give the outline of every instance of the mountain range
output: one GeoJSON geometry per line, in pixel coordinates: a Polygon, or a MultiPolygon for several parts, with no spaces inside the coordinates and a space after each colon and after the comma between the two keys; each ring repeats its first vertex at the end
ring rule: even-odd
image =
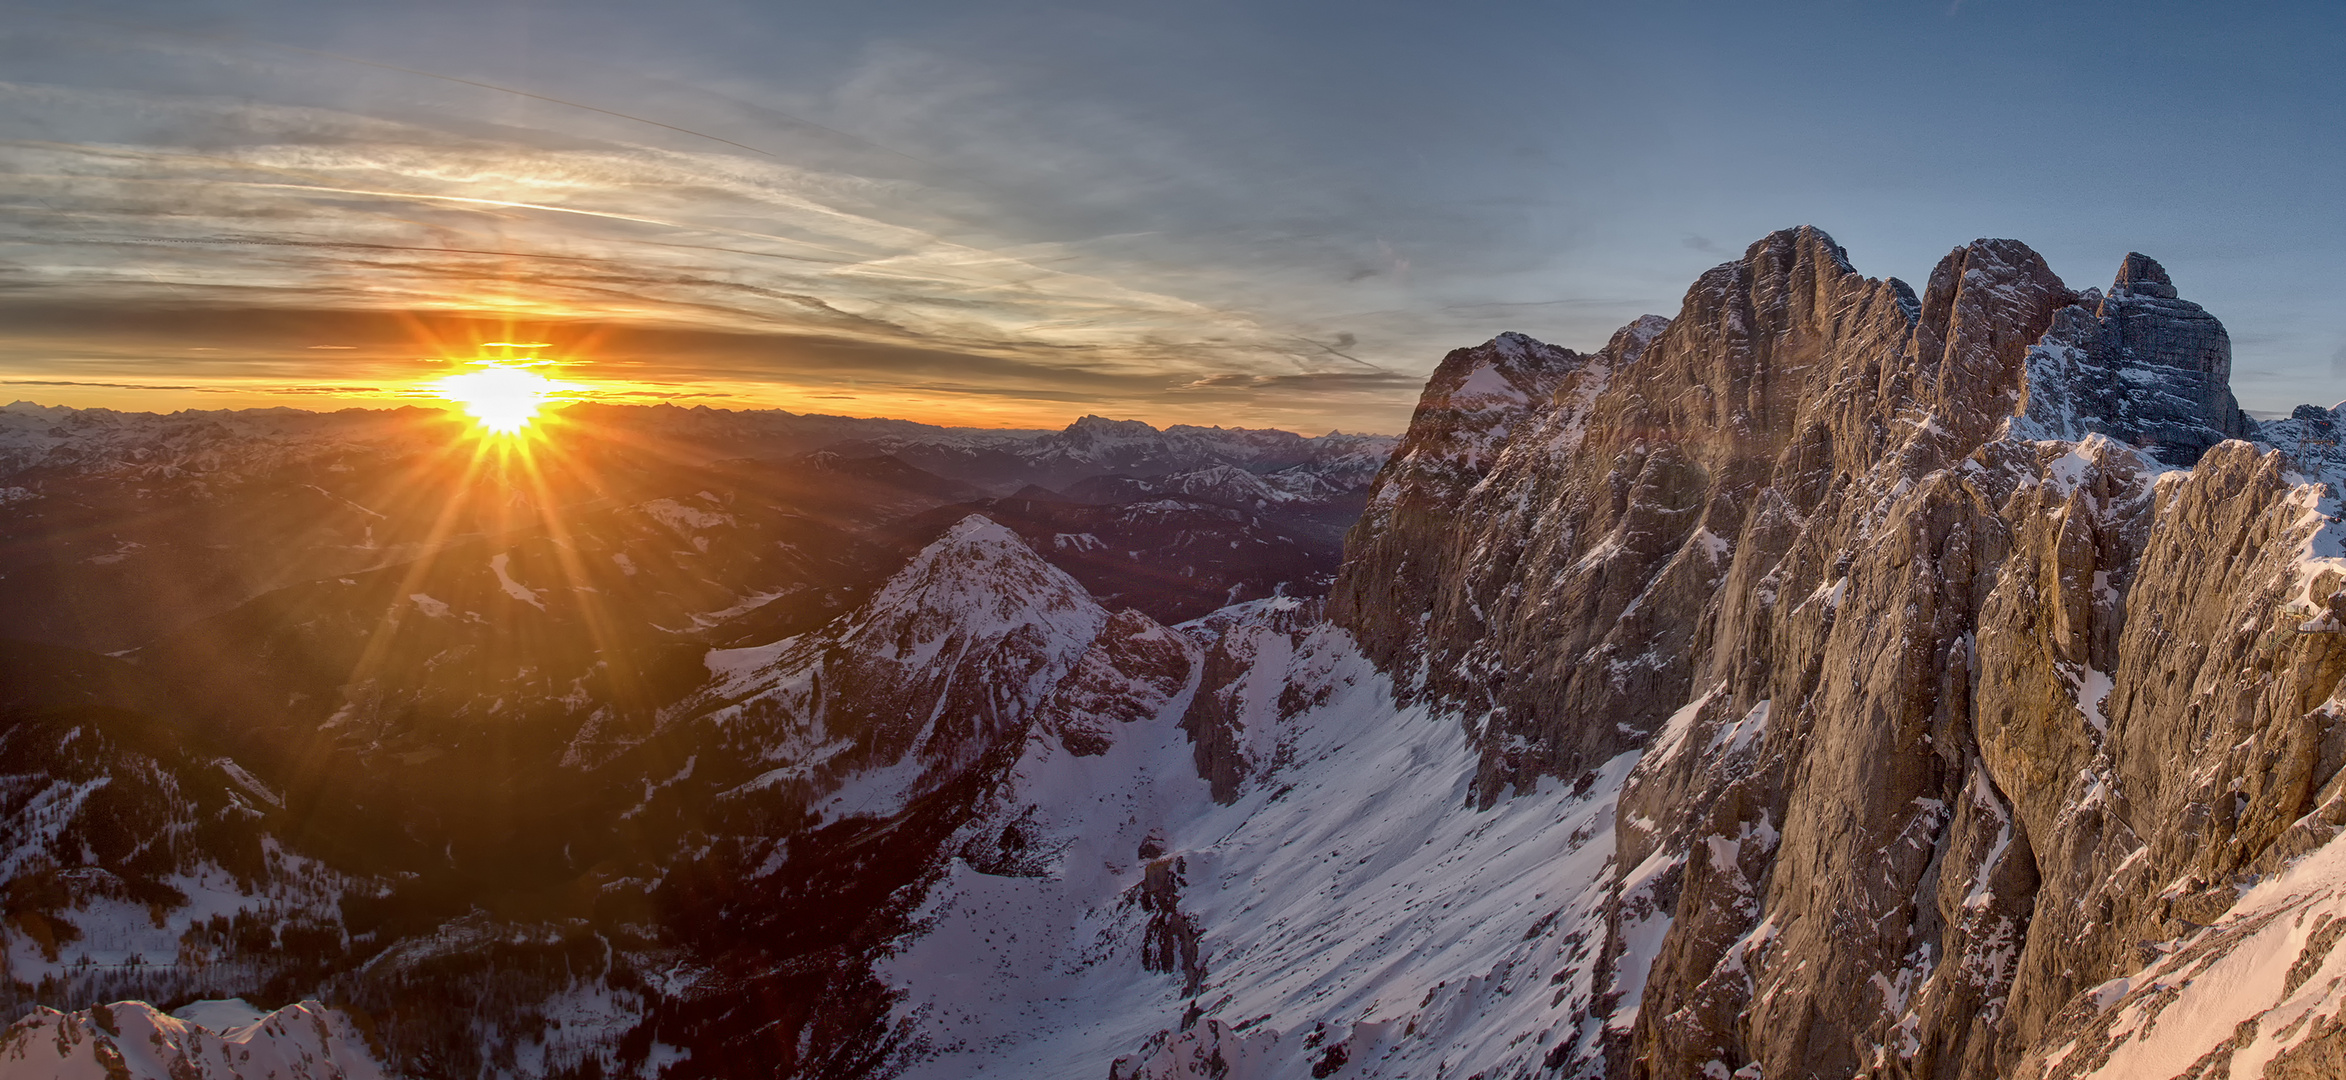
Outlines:
{"type": "Polygon", "coordinates": [[[2148,257],[2128,255],[2109,288],[2074,290],[2018,241],[1956,247],[1921,287],[1862,276],[1822,231],[1774,233],[1694,282],[1676,315],[1640,317],[1589,354],[1509,333],[1444,358],[1399,440],[1080,421],[1062,432],[987,432],[773,413],[572,406],[532,454],[478,452],[426,412],[123,414],[11,405],[0,418],[0,826],[2,1077],[315,1075],[452,1077],[733,1076],[1886,1078],[2332,1076],[2346,1063],[2346,705],[2346,553],[2336,409],[2258,423],[2231,396],[2229,336],[2148,257]]]}

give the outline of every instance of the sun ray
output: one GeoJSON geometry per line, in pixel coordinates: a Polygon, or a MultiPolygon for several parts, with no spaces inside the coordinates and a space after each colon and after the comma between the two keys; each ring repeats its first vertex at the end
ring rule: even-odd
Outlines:
{"type": "Polygon", "coordinates": [[[613,614],[605,608],[603,591],[594,588],[594,577],[588,570],[562,510],[560,495],[547,478],[545,466],[550,462],[571,471],[583,471],[592,467],[565,454],[558,448],[549,446],[550,454],[525,457],[521,462],[522,474],[534,495],[545,534],[551,541],[558,570],[567,580],[582,623],[598,653],[609,660],[603,671],[616,704],[624,708],[646,709],[650,703],[621,643],[622,639],[613,614]]]}

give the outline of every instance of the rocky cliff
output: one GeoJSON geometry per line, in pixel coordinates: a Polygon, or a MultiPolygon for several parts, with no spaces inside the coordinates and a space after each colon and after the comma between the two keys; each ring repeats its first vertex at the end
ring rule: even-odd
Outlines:
{"type": "Polygon", "coordinates": [[[1774,234],[1697,281],[1673,320],[1640,319],[1595,356],[1552,361],[1553,391],[1483,425],[1506,433],[1446,475],[1428,475],[1410,458],[1453,441],[1454,380],[1438,375],[1360,526],[1330,609],[1401,686],[1462,719],[1481,751],[1478,789],[1485,804],[1631,751],[1639,756],[1621,791],[1606,958],[1617,993],[1604,1069],[1615,1075],[1780,1077],[2078,1075],[2107,1058],[2064,1049],[2082,993],[2125,997],[2113,984],[2224,918],[2244,888],[2327,840],[2344,729],[2332,735],[2332,696],[2346,667],[2341,637],[2298,632],[2336,593],[2335,489],[2320,481],[2323,409],[2284,432],[2294,454],[2234,439],[2258,433],[2230,396],[2227,335],[2148,258],[2129,254],[2108,294],[2073,292],[2024,244],[1985,239],[1950,252],[1921,289],[1858,275],[1828,237],[1806,228],[1774,234]]]}
{"type": "Polygon", "coordinates": [[[2314,1075],[2340,1058],[2346,855],[2327,847],[2346,824],[2346,731],[2331,722],[2346,661],[2346,549],[2332,530],[2335,413],[2315,408],[2261,430],[2230,399],[2224,333],[2146,258],[2129,255],[2110,294],[2071,291],[2025,244],[1987,239],[1951,251],[1921,288],[1862,277],[1822,232],[1776,233],[1696,282],[1675,318],[1641,318],[1586,356],[1510,334],[1446,358],[1353,533],[1325,623],[1306,603],[1248,604],[1185,625],[1158,678],[1080,700],[1114,722],[1040,724],[985,797],[874,978],[895,993],[893,1067],[939,1077],[994,1067],[1072,1077],[1110,1057],[1110,1077],[1923,1077],[2248,1075],[2314,1075]]]}
{"type": "MultiPolygon", "coordinates": [[[[80,1009],[121,997],[317,996],[347,1011],[391,1072],[428,1076],[1215,1077],[1885,1078],[2331,1076],[2346,1053],[2346,551],[2337,409],[2253,425],[2230,397],[2228,337],[2151,259],[2128,255],[2109,291],[2073,291],[2025,244],[1984,239],[1951,251],[1919,288],[1861,276],[1828,236],[1807,228],[1773,234],[1696,281],[1673,317],[1644,316],[1586,355],[1510,334],[1448,356],[1370,492],[1327,601],[1272,594],[1180,623],[1105,604],[1058,515],[1090,511],[1031,491],[972,509],[897,461],[886,490],[940,519],[884,571],[786,514],[764,465],[728,462],[568,514],[561,536],[464,540],[432,564],[350,567],[197,624],[208,649],[60,663],[61,648],[0,649],[20,692],[0,700],[5,886],[0,973],[17,999],[80,1009]],[[595,721],[635,643],[661,644],[660,691],[595,721]],[[370,654],[410,696],[373,698],[342,675],[370,654]],[[742,621],[740,606],[821,593],[788,616],[742,621]],[[650,625],[592,620],[598,597],[650,625]]],[[[1335,472],[1293,473],[1294,440],[1084,421],[1037,454],[1100,468],[1077,492],[1267,514],[1335,472]],[[1218,464],[1189,460],[1206,443],[1254,448],[1218,464]]],[[[94,1012],[34,1013],[35,1043],[118,1021],[94,1012]]],[[[935,452],[974,471],[1002,448],[963,439],[935,452]]],[[[29,536],[66,536],[53,518],[17,517],[29,536]]]]}

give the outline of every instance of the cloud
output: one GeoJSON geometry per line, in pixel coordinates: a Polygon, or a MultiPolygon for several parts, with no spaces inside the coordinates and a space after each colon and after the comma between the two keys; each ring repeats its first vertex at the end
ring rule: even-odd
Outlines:
{"type": "Polygon", "coordinates": [[[1205,377],[1183,385],[1183,389],[1222,387],[1241,387],[1257,389],[1296,387],[1419,385],[1422,381],[1414,376],[1386,371],[1339,371],[1331,372],[1284,374],[1228,374],[1205,377]]]}
{"type": "Polygon", "coordinates": [[[331,303],[354,308],[512,311],[731,329],[815,333],[960,350],[1067,352],[1213,363],[1278,353],[1273,334],[1251,317],[1065,268],[1065,254],[1047,245],[1010,251],[948,240],[821,198],[826,179],[769,164],[663,152],[606,150],[518,153],[413,135],[403,144],[242,148],[231,153],[19,145],[5,151],[13,170],[0,184],[0,205],[23,211],[0,229],[0,252],[14,264],[10,289],[141,304],[191,300],[237,307],[331,303]]]}
{"type": "Polygon", "coordinates": [[[222,388],[191,384],[148,384],[94,381],[66,380],[0,379],[0,385],[55,387],[80,387],[148,391],[202,392],[224,392],[222,388]]]}
{"type": "Polygon", "coordinates": [[[117,66],[86,79],[69,65],[20,62],[0,90],[0,308],[29,319],[0,350],[0,373],[39,375],[67,356],[109,365],[118,382],[194,369],[283,386],[300,371],[389,394],[412,372],[417,324],[433,349],[463,349],[466,329],[504,321],[565,327],[591,342],[596,370],[693,384],[661,393],[771,401],[842,392],[884,409],[886,392],[1028,403],[1027,419],[1050,423],[1072,404],[1161,420],[1236,417],[1255,423],[1392,429],[1405,419],[1419,376],[1297,382],[1294,396],[1232,397],[1247,380],[1312,376],[1326,368],[1423,371],[1448,348],[1495,332],[1487,306],[1431,304],[1408,279],[1427,251],[1408,220],[1384,213],[1391,238],[1353,231],[1361,195],[1290,155],[1238,162],[1200,139],[1252,121],[1236,98],[1175,116],[1143,115],[1109,97],[1056,93],[1016,66],[984,66],[894,41],[871,45],[822,93],[794,95],[714,77],[686,87],[634,72],[558,90],[215,36],[136,31],[85,48],[117,66]],[[1291,182],[1264,187],[1261,168],[1285,170],[1291,182]]]}
{"type": "Polygon", "coordinates": [[[359,402],[412,398],[417,383],[441,375],[484,341],[517,339],[552,343],[543,354],[560,361],[560,377],[616,399],[718,399],[791,408],[808,399],[863,401],[865,416],[917,409],[923,419],[952,420],[953,401],[987,403],[973,422],[1050,422],[1100,409],[1131,416],[1301,426],[1323,412],[1372,417],[1358,402],[1415,393],[1418,377],[1347,363],[1341,371],[1302,370],[1308,358],[1289,359],[1284,372],[1212,370],[1013,352],[976,353],[835,336],[749,332],[583,319],[492,319],[463,314],[181,305],[119,306],[0,296],[0,322],[14,331],[0,342],[0,369],[42,386],[174,387],[245,395],[256,403],[284,394],[359,402]],[[347,346],[324,354],[308,345],[323,338],[347,346]]]}

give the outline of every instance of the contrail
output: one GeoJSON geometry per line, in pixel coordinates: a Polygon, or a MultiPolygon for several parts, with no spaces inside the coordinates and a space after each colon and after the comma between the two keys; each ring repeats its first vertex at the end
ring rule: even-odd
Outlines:
{"type": "Polygon", "coordinates": [[[1385,372],[1389,370],[1379,365],[1363,360],[1344,352],[1333,346],[1302,337],[1292,337],[1291,340],[1297,341],[1327,353],[1378,372],[1385,372]]]}

